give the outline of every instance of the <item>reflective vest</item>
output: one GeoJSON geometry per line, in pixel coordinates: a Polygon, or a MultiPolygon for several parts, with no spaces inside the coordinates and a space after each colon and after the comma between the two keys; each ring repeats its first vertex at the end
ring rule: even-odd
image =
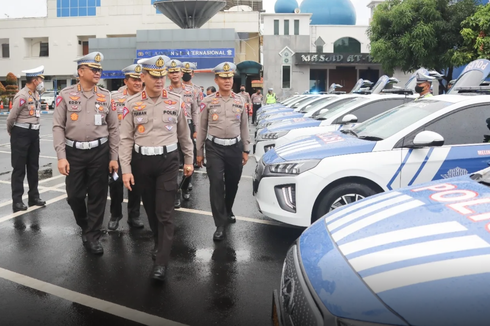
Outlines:
{"type": "Polygon", "coordinates": [[[268,93],[267,92],[266,99],[266,104],[272,104],[276,103],[276,96],[273,92],[272,94],[268,93]]]}
{"type": "Polygon", "coordinates": [[[424,98],[433,97],[433,93],[432,95],[430,92],[426,94],[422,96],[421,96],[415,100],[419,100],[424,98]]]}

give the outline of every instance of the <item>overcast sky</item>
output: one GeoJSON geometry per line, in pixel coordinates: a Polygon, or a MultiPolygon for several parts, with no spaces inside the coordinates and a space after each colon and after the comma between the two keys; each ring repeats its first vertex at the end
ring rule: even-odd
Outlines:
{"type": "MultiPolygon", "coordinates": [[[[9,0],[0,0],[0,19],[30,17],[45,17],[47,14],[46,0],[19,0],[15,1],[9,0]]],[[[368,25],[370,10],[366,7],[370,0],[351,0],[356,9],[357,17],[357,25],[368,25]]],[[[273,13],[274,11],[274,5],[276,0],[263,0],[264,9],[268,12],[273,13]]],[[[148,0],[148,5],[150,5],[152,1],[148,0]]],[[[298,0],[300,5],[302,0],[298,0]]]]}

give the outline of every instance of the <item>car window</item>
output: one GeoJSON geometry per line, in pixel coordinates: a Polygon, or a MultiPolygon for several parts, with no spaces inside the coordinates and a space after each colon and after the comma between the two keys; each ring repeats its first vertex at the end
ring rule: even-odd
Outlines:
{"type": "Polygon", "coordinates": [[[359,136],[370,137],[375,137],[385,139],[393,135],[399,131],[428,116],[452,104],[453,103],[440,100],[419,100],[406,103],[371,118],[366,121],[355,126],[351,129],[359,136]]]}
{"type": "Polygon", "coordinates": [[[336,96],[330,96],[332,97],[323,98],[306,106],[307,107],[302,108],[300,112],[305,113],[313,111],[315,111],[324,107],[329,102],[339,98],[336,96]]]}
{"type": "Polygon", "coordinates": [[[490,140],[490,113],[490,105],[479,105],[466,108],[442,117],[439,119],[428,124],[414,133],[414,135],[419,132],[425,130],[437,132],[444,137],[444,145],[451,145],[472,144],[486,142],[490,140]],[[487,126],[487,119],[489,119],[489,123],[487,126]]]}
{"type": "Polygon", "coordinates": [[[324,113],[317,112],[317,113],[313,115],[313,118],[320,120],[325,120],[332,117],[340,112],[345,110],[349,110],[352,106],[357,105],[361,102],[366,101],[368,97],[362,96],[359,97],[351,97],[339,99],[339,100],[326,106],[325,109],[329,110],[324,113]]]}
{"type": "Polygon", "coordinates": [[[358,118],[358,122],[363,122],[367,120],[372,117],[389,110],[406,102],[406,98],[402,97],[398,99],[394,99],[380,100],[366,104],[348,113],[354,115],[358,118]]]}

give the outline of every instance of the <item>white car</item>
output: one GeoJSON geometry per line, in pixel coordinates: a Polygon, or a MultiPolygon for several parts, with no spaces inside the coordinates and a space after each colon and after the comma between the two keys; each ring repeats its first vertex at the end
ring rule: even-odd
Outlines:
{"type": "Polygon", "coordinates": [[[487,167],[490,162],[490,129],[490,95],[443,95],[410,102],[394,108],[342,132],[330,132],[318,134],[271,150],[265,154],[257,165],[253,181],[253,188],[260,211],[267,216],[282,222],[299,226],[307,226],[331,210],[377,193],[434,180],[471,173],[487,167]]]}
{"type": "Polygon", "coordinates": [[[337,130],[341,129],[344,124],[357,123],[363,122],[370,118],[404,103],[412,101],[418,96],[387,95],[347,95],[339,97],[338,101],[327,102],[324,107],[314,119],[306,119],[309,117],[307,113],[303,119],[287,120],[279,124],[270,125],[264,132],[257,132],[256,143],[254,146],[254,155],[258,161],[267,151],[276,146],[298,140],[305,136],[325,132],[337,130]]]}
{"type": "Polygon", "coordinates": [[[55,92],[53,91],[45,91],[40,97],[42,107],[44,108],[47,106],[49,106],[49,108],[54,109],[55,107],[55,92]]]}

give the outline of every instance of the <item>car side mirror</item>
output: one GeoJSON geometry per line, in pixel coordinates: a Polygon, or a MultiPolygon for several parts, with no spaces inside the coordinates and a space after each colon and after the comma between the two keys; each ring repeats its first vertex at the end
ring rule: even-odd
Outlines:
{"type": "Polygon", "coordinates": [[[439,146],[443,146],[445,141],[442,135],[432,131],[429,131],[425,130],[427,131],[422,131],[417,134],[414,138],[412,144],[413,145],[408,147],[418,147],[439,146]]]}
{"type": "Polygon", "coordinates": [[[347,114],[342,118],[341,122],[344,123],[354,123],[358,121],[358,119],[355,115],[351,114],[347,114]]]}
{"type": "Polygon", "coordinates": [[[329,109],[325,109],[327,108],[320,110],[319,115],[324,114],[329,111],[329,109]]]}

